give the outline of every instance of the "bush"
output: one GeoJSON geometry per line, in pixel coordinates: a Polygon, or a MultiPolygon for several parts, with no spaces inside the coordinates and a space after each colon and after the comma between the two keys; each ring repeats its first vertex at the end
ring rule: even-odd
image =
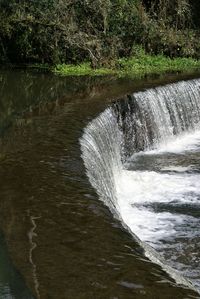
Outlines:
{"type": "MultiPolygon", "coordinates": [[[[99,66],[113,66],[116,59],[123,56],[127,57],[133,54],[135,45],[140,45],[148,52],[154,54],[162,53],[171,57],[178,56],[187,56],[198,57],[200,45],[197,38],[199,34],[197,31],[198,22],[196,20],[193,28],[191,18],[195,13],[194,9],[189,4],[188,0],[177,0],[175,1],[165,0],[144,1],[136,0],[25,0],[21,1],[17,0],[0,0],[0,60],[4,61],[30,63],[29,62],[57,64],[68,63],[74,64],[86,61],[90,61],[91,67],[95,68],[99,66]]],[[[197,7],[197,0],[195,4],[197,7]]]]}

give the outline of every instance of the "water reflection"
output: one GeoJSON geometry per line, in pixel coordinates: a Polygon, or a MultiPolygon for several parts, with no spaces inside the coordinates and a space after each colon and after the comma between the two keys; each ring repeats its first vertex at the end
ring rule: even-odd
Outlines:
{"type": "Polygon", "coordinates": [[[27,288],[24,282],[23,278],[19,272],[17,271],[12,263],[7,251],[5,241],[3,236],[1,232],[0,233],[0,266],[1,264],[0,271],[0,298],[5,299],[34,299],[33,295],[31,293],[27,288]]]}
{"type": "Polygon", "coordinates": [[[35,232],[37,227],[36,222],[37,219],[41,217],[36,217],[29,215],[30,217],[30,221],[32,225],[32,227],[30,230],[28,234],[30,245],[29,257],[29,261],[32,267],[33,280],[34,284],[35,293],[36,293],[38,299],[40,299],[39,284],[37,273],[37,267],[35,263],[34,264],[33,256],[33,252],[36,247],[37,247],[37,243],[34,241],[34,237],[37,237],[37,233],[35,232]]]}

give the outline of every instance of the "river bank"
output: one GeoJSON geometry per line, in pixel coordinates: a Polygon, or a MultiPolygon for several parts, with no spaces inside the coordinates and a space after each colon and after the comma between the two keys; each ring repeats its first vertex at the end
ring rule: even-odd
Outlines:
{"type": "Polygon", "coordinates": [[[200,71],[200,59],[197,59],[189,57],[177,57],[172,58],[165,56],[161,54],[157,55],[153,55],[147,54],[143,52],[130,57],[125,57],[117,59],[114,61],[112,61],[108,67],[103,66],[93,68],[90,62],[83,62],[79,64],[59,64],[53,65],[44,63],[44,64],[37,63],[33,64],[0,64],[1,68],[9,69],[8,68],[32,69],[44,72],[48,72],[56,75],[63,76],[73,76],[77,77],[82,76],[89,76],[93,77],[112,76],[120,78],[142,79],[146,77],[152,77],[155,75],[161,76],[171,74],[191,74],[200,71]]]}
{"type": "Polygon", "coordinates": [[[99,68],[92,68],[89,62],[84,63],[77,65],[73,65],[61,64],[49,68],[52,72],[59,75],[70,76],[81,76],[85,75],[96,76],[111,75],[115,75],[119,77],[124,77],[143,78],[148,75],[159,74],[171,73],[178,72],[193,72],[200,68],[200,60],[195,59],[191,58],[170,58],[163,55],[153,55],[143,54],[139,56],[135,56],[128,58],[121,58],[115,61],[114,66],[106,68],[105,67],[99,68]]]}

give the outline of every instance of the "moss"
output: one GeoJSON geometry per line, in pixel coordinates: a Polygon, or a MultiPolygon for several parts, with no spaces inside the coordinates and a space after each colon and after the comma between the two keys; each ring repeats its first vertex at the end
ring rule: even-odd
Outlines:
{"type": "Polygon", "coordinates": [[[154,56],[142,53],[139,55],[133,56],[129,58],[123,58],[116,60],[114,68],[99,68],[95,69],[91,68],[90,63],[85,63],[78,65],[71,65],[61,64],[56,66],[52,71],[56,74],[67,76],[75,76],[88,75],[93,76],[112,75],[116,75],[121,77],[126,76],[141,78],[147,75],[152,74],[160,74],[170,72],[191,72],[199,68],[200,68],[200,60],[189,58],[176,58],[172,59],[168,57],[162,55],[158,55],[154,56]]]}

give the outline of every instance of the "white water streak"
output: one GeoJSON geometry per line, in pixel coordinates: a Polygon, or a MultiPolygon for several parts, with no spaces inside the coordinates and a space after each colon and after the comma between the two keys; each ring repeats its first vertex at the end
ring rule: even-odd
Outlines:
{"type": "Polygon", "coordinates": [[[33,241],[34,237],[38,236],[37,235],[35,232],[35,231],[37,227],[35,220],[41,218],[39,217],[31,216],[30,214],[30,221],[32,225],[32,227],[29,232],[28,235],[30,246],[29,257],[29,261],[32,267],[33,280],[36,294],[37,294],[37,298],[39,299],[41,298],[39,288],[39,283],[37,273],[37,267],[33,260],[33,252],[36,248],[37,247],[37,243],[33,241]]]}

